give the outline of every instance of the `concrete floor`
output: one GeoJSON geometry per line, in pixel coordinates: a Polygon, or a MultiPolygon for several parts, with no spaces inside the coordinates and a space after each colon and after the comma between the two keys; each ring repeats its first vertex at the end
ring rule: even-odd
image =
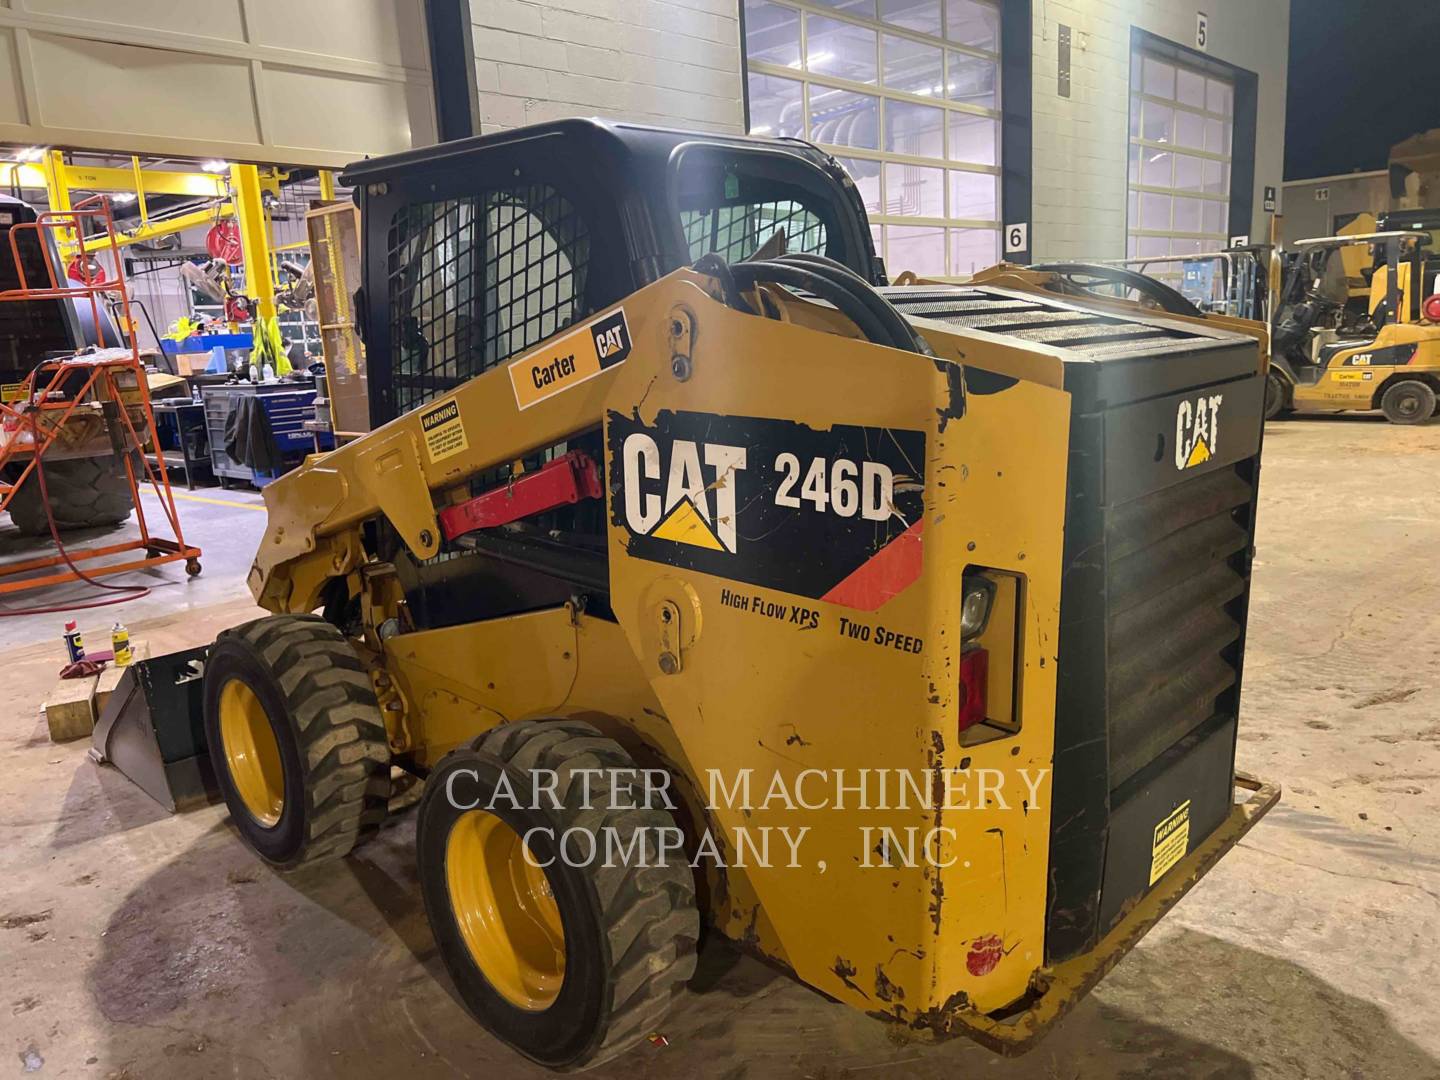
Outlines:
{"type": "MultiPolygon", "coordinates": [[[[175,492],[177,511],[186,542],[202,549],[200,577],[187,578],[183,562],[167,563],[154,568],[100,578],[107,584],[149,586],[149,595],[67,615],[54,614],[15,616],[7,614],[29,607],[70,605],[105,596],[86,582],[77,581],[42,591],[12,593],[0,599],[0,649],[57,638],[67,617],[75,617],[95,647],[108,648],[108,629],[118,617],[127,624],[179,611],[193,611],[225,601],[250,596],[244,582],[265,526],[263,498],[257,490],[202,488],[190,493],[177,485],[175,492]]],[[[24,537],[11,525],[8,514],[0,514],[0,572],[6,565],[55,554],[50,537],[24,537]]],[[[83,530],[61,534],[72,556],[86,548],[110,545],[138,538],[139,532],[134,514],[124,525],[111,529],[83,530]]],[[[157,496],[142,488],[143,504],[152,537],[173,537],[157,496]]],[[[95,561],[95,565],[128,561],[136,556],[129,554],[95,561]]],[[[90,570],[92,563],[81,560],[80,568],[90,570]]]]}
{"type": "MultiPolygon", "coordinates": [[[[1286,785],[1284,801],[1031,1055],[1004,1061],[963,1040],[936,1047],[896,1040],[895,1033],[714,942],[703,952],[700,976],[663,1028],[669,1047],[643,1046],[591,1075],[602,1077],[825,1078],[876,1076],[1035,1078],[1412,1078],[1440,1076],[1440,834],[1440,725],[1434,707],[1440,651],[1440,532],[1427,495],[1440,484],[1440,424],[1405,429],[1362,418],[1270,424],[1239,766],[1286,785]]],[[[60,1077],[519,1077],[544,1075],[482,1033],[455,1003],[425,924],[412,860],[413,823],[407,815],[342,865],[282,878],[243,850],[219,806],[170,818],[124,779],[87,761],[84,744],[50,745],[35,711],[58,665],[50,623],[40,645],[9,650],[10,694],[0,725],[0,832],[0,1070],[60,1077]]],[[[251,613],[243,598],[131,624],[159,650],[199,642],[251,613]]]]}

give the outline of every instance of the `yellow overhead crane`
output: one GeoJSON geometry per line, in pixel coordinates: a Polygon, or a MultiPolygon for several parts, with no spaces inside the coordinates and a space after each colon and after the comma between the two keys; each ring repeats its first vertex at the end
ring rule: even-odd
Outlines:
{"type": "MultiPolygon", "coordinates": [[[[263,195],[277,196],[288,173],[275,167],[232,163],[223,171],[143,169],[140,157],[131,155],[130,168],[67,164],[64,151],[49,148],[37,162],[0,162],[0,184],[12,187],[45,189],[51,210],[68,210],[72,204],[72,192],[134,193],[140,224],[117,233],[114,242],[123,247],[234,217],[239,225],[245,267],[267,266],[268,273],[247,275],[247,290],[257,298],[256,314],[264,319],[275,316],[275,263],[263,195]],[[185,196],[212,201],[201,208],[174,215],[152,217],[147,198],[158,195],[185,196]]],[[[98,239],[77,246],[73,240],[62,245],[61,256],[66,261],[81,249],[88,254],[109,247],[110,241],[98,239]]],[[[321,198],[334,199],[334,176],[328,169],[319,172],[321,198]]]]}

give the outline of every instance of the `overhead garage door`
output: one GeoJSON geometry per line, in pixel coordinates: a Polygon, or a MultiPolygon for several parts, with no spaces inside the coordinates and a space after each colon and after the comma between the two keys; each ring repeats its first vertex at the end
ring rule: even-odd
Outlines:
{"type": "Polygon", "coordinates": [[[1129,159],[1128,249],[1129,257],[1152,257],[1212,252],[1226,248],[1230,187],[1235,93],[1233,83],[1161,56],[1136,51],[1131,60],[1129,159]]]}
{"type": "Polygon", "coordinates": [[[745,32],[751,133],[805,137],[837,156],[859,186],[889,271],[961,275],[992,265],[999,258],[1000,198],[1000,20],[998,4],[980,0],[744,0],[745,32]]]}

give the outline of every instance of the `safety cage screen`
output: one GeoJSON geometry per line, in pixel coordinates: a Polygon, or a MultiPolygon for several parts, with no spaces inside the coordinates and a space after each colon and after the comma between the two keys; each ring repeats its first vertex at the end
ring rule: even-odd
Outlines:
{"type": "Polygon", "coordinates": [[[445,392],[489,368],[530,348],[591,312],[586,300],[590,245],[588,229],[572,204],[551,185],[531,184],[454,199],[410,204],[396,212],[388,233],[389,346],[395,410],[401,414],[445,392]]]}
{"type": "Polygon", "coordinates": [[[682,210],[682,223],[691,259],[713,251],[730,263],[749,258],[780,232],[785,236],[784,252],[825,253],[827,237],[825,225],[815,213],[793,199],[682,210]]]}

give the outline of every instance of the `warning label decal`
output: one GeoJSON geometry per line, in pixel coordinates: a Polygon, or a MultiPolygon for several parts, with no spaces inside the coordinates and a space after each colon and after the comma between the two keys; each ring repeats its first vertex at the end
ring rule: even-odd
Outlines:
{"type": "Polygon", "coordinates": [[[1152,846],[1152,860],[1149,881],[1151,886],[1172,867],[1182,859],[1188,851],[1191,801],[1186,800],[1154,828],[1152,846]]]}
{"type": "Polygon", "coordinates": [[[427,455],[432,464],[468,449],[468,443],[456,400],[451,399],[420,412],[420,418],[427,455]]]}
{"type": "Polygon", "coordinates": [[[509,369],[518,408],[522,410],[582,383],[623,362],[631,352],[631,339],[624,311],[621,309],[543,347],[540,351],[515,361],[509,369]]]}
{"type": "Polygon", "coordinates": [[[650,424],[614,411],[606,417],[612,521],[629,534],[629,555],[861,610],[874,611],[918,579],[923,561],[925,434],[921,431],[842,425],[823,430],[786,420],[664,411],[650,424]]]}

